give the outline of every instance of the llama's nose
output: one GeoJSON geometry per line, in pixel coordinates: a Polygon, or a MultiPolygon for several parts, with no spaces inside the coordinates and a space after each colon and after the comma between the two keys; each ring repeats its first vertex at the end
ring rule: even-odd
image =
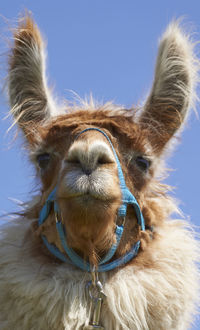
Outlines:
{"type": "Polygon", "coordinates": [[[75,142],[74,143],[69,150],[67,155],[66,162],[81,168],[85,174],[90,175],[92,172],[98,168],[102,167],[107,164],[114,163],[115,163],[115,159],[112,151],[108,145],[105,142],[101,141],[94,141],[90,143],[89,142],[89,141],[80,140],[75,142]]]}

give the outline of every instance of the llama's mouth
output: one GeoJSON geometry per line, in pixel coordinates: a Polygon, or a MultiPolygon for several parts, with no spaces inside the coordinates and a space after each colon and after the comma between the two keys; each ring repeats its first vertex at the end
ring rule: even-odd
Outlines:
{"type": "Polygon", "coordinates": [[[118,183],[118,178],[114,178],[109,172],[105,171],[101,171],[90,176],[85,175],[75,172],[68,173],[63,179],[58,186],[58,198],[68,199],[88,203],[96,201],[108,202],[112,202],[113,200],[117,200],[121,199],[121,192],[118,183]]]}
{"type": "Polygon", "coordinates": [[[111,202],[117,198],[111,197],[109,197],[105,195],[93,194],[89,193],[91,192],[83,193],[80,192],[80,193],[65,195],[61,196],[63,195],[58,196],[58,201],[59,199],[66,200],[75,200],[86,203],[101,201],[102,202],[111,202]]]}

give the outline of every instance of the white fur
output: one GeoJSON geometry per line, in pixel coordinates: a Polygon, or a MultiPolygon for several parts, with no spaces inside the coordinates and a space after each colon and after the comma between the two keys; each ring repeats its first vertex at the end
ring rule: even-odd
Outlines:
{"type": "Polygon", "coordinates": [[[103,169],[94,171],[89,177],[80,169],[76,169],[66,174],[60,183],[59,190],[58,194],[60,198],[67,188],[68,194],[73,196],[77,195],[81,195],[89,193],[93,196],[102,199],[111,199],[111,193],[113,189],[113,179],[112,172],[108,169],[103,169]]]}
{"type": "MultiPolygon", "coordinates": [[[[100,275],[107,298],[103,305],[101,323],[108,330],[129,329],[134,330],[155,329],[163,330],[170,329],[185,330],[191,322],[191,313],[194,313],[194,304],[198,298],[198,271],[195,262],[199,258],[198,243],[194,240],[192,231],[188,228],[184,228],[184,224],[179,221],[169,221],[164,229],[159,232],[160,239],[155,245],[152,240],[152,250],[156,267],[140,269],[135,265],[100,275]]],[[[42,254],[34,253],[34,239],[28,240],[26,236],[30,226],[30,220],[23,220],[19,218],[6,227],[2,227],[0,246],[0,330],[7,330],[13,329],[18,330],[65,330],[79,330],[88,320],[89,301],[86,294],[85,286],[89,278],[88,274],[66,264],[61,264],[54,262],[47,262],[42,254]]]]}
{"type": "MultiPolygon", "coordinates": [[[[191,34],[184,31],[184,29],[180,26],[179,21],[175,21],[170,24],[160,40],[159,50],[157,58],[153,85],[145,106],[147,112],[151,113],[151,109],[156,103],[161,105],[159,110],[162,114],[162,105],[168,104],[170,113],[170,107],[175,108],[180,115],[181,123],[189,115],[189,109],[196,109],[196,103],[199,99],[197,95],[197,86],[200,80],[199,74],[200,70],[200,63],[195,53],[195,48],[196,44],[192,39],[191,34]]],[[[151,117],[152,123],[155,118],[151,117]]],[[[144,118],[146,113],[144,112],[144,118]]]]}
{"type": "Polygon", "coordinates": [[[68,151],[67,160],[68,161],[72,162],[77,161],[81,163],[79,164],[83,164],[89,166],[89,168],[94,169],[95,169],[99,160],[99,159],[103,158],[105,162],[109,163],[114,162],[115,162],[115,159],[110,147],[104,142],[100,140],[97,139],[93,141],[89,141],[86,139],[87,140],[76,141],[68,151]]]}
{"type": "MultiPolygon", "coordinates": [[[[184,330],[189,327],[198,302],[199,294],[199,271],[196,264],[199,260],[199,244],[191,230],[190,226],[178,221],[169,221],[167,214],[172,212],[176,207],[173,203],[169,204],[166,198],[158,197],[166,214],[166,222],[158,229],[154,239],[150,241],[144,252],[140,251],[138,257],[148,261],[149,254],[154,259],[151,266],[136,266],[137,263],[100,275],[107,298],[102,305],[101,324],[108,330],[184,330]]],[[[89,275],[67,264],[54,262],[46,257],[43,251],[38,250],[37,241],[31,233],[31,220],[20,218],[2,227],[0,243],[0,330],[80,330],[89,320],[89,301],[85,289],[86,283],[90,279],[89,275]]],[[[141,118],[141,122],[146,120],[156,134],[156,143],[161,144],[163,127],[154,126],[159,117],[153,107],[158,106],[160,118],[164,116],[173,109],[171,122],[163,120],[166,131],[170,130],[172,136],[179,127],[178,123],[172,131],[170,125],[177,122],[177,115],[181,117],[180,124],[187,115],[188,110],[194,103],[197,98],[195,89],[198,81],[199,63],[194,53],[193,44],[187,35],[182,32],[177,23],[172,23],[164,35],[160,44],[153,87],[141,118]]],[[[15,58],[15,50],[11,49],[11,57],[15,64],[11,65],[8,80],[10,101],[15,120],[22,126],[30,121],[45,120],[56,113],[55,107],[46,84],[44,53],[43,44],[37,43],[34,37],[30,48],[24,41],[22,32],[21,44],[17,48],[23,56],[23,62],[21,56],[15,58]],[[27,76],[32,85],[27,84],[27,76]]],[[[108,103],[99,108],[113,115],[122,114],[126,116],[132,116],[133,112],[124,110],[120,107],[108,103]]],[[[83,107],[92,111],[97,107],[92,98],[89,102],[80,100],[81,106],[76,106],[70,110],[66,105],[66,110],[70,112],[83,107]]],[[[97,177],[93,177],[95,191],[101,190],[97,177]]],[[[103,184],[109,184],[109,172],[105,173],[103,184]]],[[[83,182],[81,175],[78,189],[87,185],[87,181],[83,182]]],[[[70,176],[66,178],[73,188],[74,177],[70,176]]],[[[73,173],[77,178],[78,173],[73,173]]],[[[143,265],[142,260],[138,265],[143,265]]]]}
{"type": "Polygon", "coordinates": [[[93,197],[94,196],[107,199],[111,199],[111,193],[113,185],[113,181],[116,177],[115,176],[113,180],[113,167],[115,170],[117,167],[115,159],[112,151],[110,147],[103,141],[99,140],[90,141],[86,140],[75,141],[70,148],[68,152],[67,158],[64,162],[61,172],[59,186],[59,195],[65,193],[66,189],[69,195],[81,195],[86,193],[90,193],[93,197]],[[104,163],[113,164],[112,169],[106,168],[99,166],[99,161],[103,161],[104,163]],[[75,165],[74,168],[67,171],[68,165],[75,165]],[[89,176],[85,173],[87,170],[91,171],[89,176]],[[63,171],[65,174],[61,175],[63,171]]]}

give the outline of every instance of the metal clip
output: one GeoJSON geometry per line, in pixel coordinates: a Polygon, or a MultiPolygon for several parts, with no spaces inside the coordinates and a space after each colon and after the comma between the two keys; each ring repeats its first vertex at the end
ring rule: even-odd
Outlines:
{"type": "Polygon", "coordinates": [[[59,221],[59,217],[58,212],[55,211],[54,213],[55,215],[55,220],[57,224],[59,221]]]}
{"type": "Polygon", "coordinates": [[[94,271],[93,271],[91,275],[92,275],[92,281],[90,281],[87,285],[88,290],[90,299],[91,299],[90,310],[90,320],[89,325],[85,325],[82,330],[91,330],[95,329],[104,330],[104,327],[103,327],[99,324],[100,320],[101,309],[103,300],[106,296],[103,291],[103,287],[101,282],[98,279],[98,273],[94,271]]]}

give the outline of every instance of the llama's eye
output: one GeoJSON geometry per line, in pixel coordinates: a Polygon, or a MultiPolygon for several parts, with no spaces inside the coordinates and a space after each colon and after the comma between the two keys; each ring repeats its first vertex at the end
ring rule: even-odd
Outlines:
{"type": "Polygon", "coordinates": [[[41,154],[37,156],[37,160],[38,164],[41,169],[45,169],[49,163],[50,159],[50,154],[46,153],[42,154],[41,154]]]}
{"type": "Polygon", "coordinates": [[[138,156],[135,160],[137,165],[141,170],[145,172],[149,169],[150,165],[150,161],[147,159],[140,156],[138,156]]]}

